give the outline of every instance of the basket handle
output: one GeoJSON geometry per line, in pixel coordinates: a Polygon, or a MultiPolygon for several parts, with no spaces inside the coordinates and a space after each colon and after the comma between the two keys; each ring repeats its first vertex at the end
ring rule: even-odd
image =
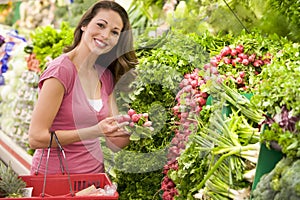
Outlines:
{"type": "MultiPolygon", "coordinates": [[[[48,148],[46,163],[46,166],[44,176],[43,188],[41,196],[44,197],[45,195],[46,182],[48,166],[48,163],[50,155],[51,148],[53,140],[53,136],[54,137],[60,151],[64,158],[66,169],[68,177],[68,180],[70,188],[70,192],[72,196],[74,196],[74,192],[73,191],[71,182],[70,175],[68,168],[67,162],[64,150],[58,139],[57,135],[56,135],[55,131],[50,132],[51,136],[50,137],[50,142],[48,148]]],[[[60,154],[59,156],[61,168],[63,173],[64,173],[63,169],[63,165],[60,154]]],[[[38,167],[39,169],[39,166],[38,167]]]]}

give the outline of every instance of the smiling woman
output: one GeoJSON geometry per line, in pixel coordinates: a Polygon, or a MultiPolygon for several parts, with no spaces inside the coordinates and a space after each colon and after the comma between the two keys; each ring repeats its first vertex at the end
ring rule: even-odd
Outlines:
{"type": "MultiPolygon", "coordinates": [[[[64,49],[64,53],[50,62],[40,78],[39,85],[39,96],[33,112],[29,132],[29,143],[32,148],[36,149],[31,166],[31,173],[40,172],[45,174],[47,156],[44,152],[49,144],[50,132],[55,133],[64,148],[70,173],[95,173],[104,172],[103,155],[98,137],[105,137],[107,146],[115,151],[119,150],[129,144],[129,135],[122,127],[128,124],[126,116],[119,116],[113,93],[114,87],[120,77],[134,67],[138,63],[133,47],[133,40],[128,16],[124,8],[112,1],[98,1],[85,12],[74,31],[74,39],[72,44],[64,49]]],[[[59,166],[61,165],[56,146],[51,149],[51,155],[49,159],[48,173],[53,174],[61,173],[59,166]]],[[[67,167],[62,164],[62,168],[67,167]]]]}

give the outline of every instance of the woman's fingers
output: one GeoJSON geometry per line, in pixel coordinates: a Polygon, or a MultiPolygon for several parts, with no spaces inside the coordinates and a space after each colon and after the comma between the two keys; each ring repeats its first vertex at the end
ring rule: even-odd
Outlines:
{"type": "MultiPolygon", "coordinates": [[[[127,119],[127,116],[121,115],[118,116],[110,117],[103,120],[99,123],[100,132],[105,135],[111,135],[115,132],[122,129],[125,126],[129,125],[129,123],[127,119]]],[[[124,135],[125,133],[121,134],[124,135]]],[[[122,133],[117,133],[120,134],[122,133]]]]}

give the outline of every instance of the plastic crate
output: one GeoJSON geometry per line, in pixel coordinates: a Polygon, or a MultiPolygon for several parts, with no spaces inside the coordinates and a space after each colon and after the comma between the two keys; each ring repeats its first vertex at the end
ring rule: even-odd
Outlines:
{"type": "Polygon", "coordinates": [[[267,148],[265,144],[263,142],[260,147],[260,150],[258,160],[256,167],[256,171],[253,184],[252,185],[252,191],[254,191],[260,179],[263,175],[268,173],[272,171],[278,162],[283,158],[283,154],[282,152],[267,148]]]}
{"type": "MultiPolygon", "coordinates": [[[[117,191],[113,196],[75,196],[71,194],[70,190],[70,186],[69,182],[68,175],[47,175],[46,179],[45,190],[45,194],[43,198],[41,194],[42,194],[44,183],[44,175],[27,175],[23,176],[19,176],[26,182],[26,187],[33,187],[32,197],[19,198],[6,198],[4,199],[23,200],[43,199],[70,200],[76,199],[97,200],[109,200],[118,199],[119,195],[117,191]]],[[[96,188],[104,188],[105,185],[112,185],[112,184],[108,177],[105,173],[101,173],[97,174],[74,174],[70,175],[71,186],[73,193],[75,193],[88,187],[94,184],[96,188]]]]}

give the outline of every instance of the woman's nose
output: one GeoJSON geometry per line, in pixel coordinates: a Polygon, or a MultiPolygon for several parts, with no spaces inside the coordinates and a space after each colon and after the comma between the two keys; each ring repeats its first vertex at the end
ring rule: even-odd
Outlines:
{"type": "Polygon", "coordinates": [[[108,29],[104,29],[103,31],[102,29],[101,37],[102,35],[103,39],[108,39],[109,37],[110,31],[108,29]]]}

